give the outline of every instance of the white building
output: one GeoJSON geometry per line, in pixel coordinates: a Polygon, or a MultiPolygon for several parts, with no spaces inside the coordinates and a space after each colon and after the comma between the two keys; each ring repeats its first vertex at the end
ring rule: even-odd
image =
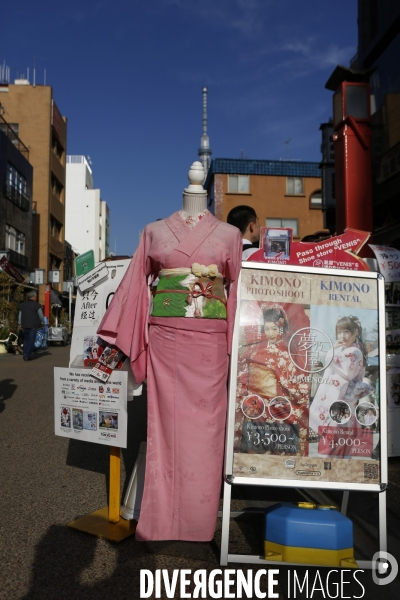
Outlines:
{"type": "Polygon", "coordinates": [[[109,211],[105,201],[101,200],[100,189],[93,189],[93,177],[91,168],[85,156],[68,155],[66,163],[66,188],[65,211],[65,238],[71,245],[74,251],[80,254],[93,249],[96,262],[103,259],[109,255],[109,211]]]}

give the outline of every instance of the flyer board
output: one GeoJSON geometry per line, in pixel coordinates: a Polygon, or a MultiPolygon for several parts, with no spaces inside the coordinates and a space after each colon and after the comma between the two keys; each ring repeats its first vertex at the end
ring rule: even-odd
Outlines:
{"type": "Polygon", "coordinates": [[[225,478],[232,483],[344,489],[384,490],[387,482],[386,447],[386,391],[384,301],[384,278],[378,273],[244,262],[242,266],[231,361],[230,388],[226,446],[225,478]]]}
{"type": "Polygon", "coordinates": [[[105,385],[89,375],[87,369],[67,368],[55,368],[54,374],[55,420],[55,433],[59,436],[123,448],[127,448],[127,372],[116,371],[105,385]]]}

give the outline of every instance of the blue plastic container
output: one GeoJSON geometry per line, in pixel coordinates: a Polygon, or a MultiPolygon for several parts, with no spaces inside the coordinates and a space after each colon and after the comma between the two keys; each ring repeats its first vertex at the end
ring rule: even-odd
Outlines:
{"type": "Polygon", "coordinates": [[[271,542],[285,546],[308,548],[316,548],[330,550],[337,550],[353,548],[353,526],[351,520],[333,508],[325,507],[306,508],[293,504],[282,503],[273,506],[266,511],[265,520],[265,541],[271,542]]]}

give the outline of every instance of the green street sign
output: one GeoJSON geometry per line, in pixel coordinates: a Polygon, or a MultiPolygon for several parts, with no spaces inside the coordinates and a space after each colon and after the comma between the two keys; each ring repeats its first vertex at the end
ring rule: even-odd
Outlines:
{"type": "Polygon", "coordinates": [[[75,262],[75,268],[76,276],[78,277],[91,271],[95,267],[94,250],[89,251],[76,257],[75,262]]]}

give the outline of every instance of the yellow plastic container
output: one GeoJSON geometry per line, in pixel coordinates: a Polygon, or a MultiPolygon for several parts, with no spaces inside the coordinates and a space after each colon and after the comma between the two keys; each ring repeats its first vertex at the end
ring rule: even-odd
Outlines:
{"type": "Polygon", "coordinates": [[[354,552],[353,548],[349,548],[337,550],[331,550],[315,548],[288,546],[268,541],[264,541],[264,551],[265,559],[271,561],[328,566],[335,566],[347,568],[359,568],[354,558],[354,552]]]}

